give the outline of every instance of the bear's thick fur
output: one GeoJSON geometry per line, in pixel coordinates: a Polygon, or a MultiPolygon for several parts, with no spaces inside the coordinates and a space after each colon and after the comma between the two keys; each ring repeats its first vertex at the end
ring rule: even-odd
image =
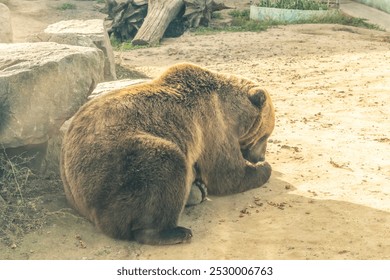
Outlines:
{"type": "Polygon", "coordinates": [[[119,239],[134,239],[141,243],[154,244],[173,244],[188,241],[192,236],[191,230],[177,226],[179,216],[186,202],[192,184],[196,179],[204,182],[210,194],[218,195],[242,192],[263,185],[271,176],[271,167],[264,159],[267,140],[273,130],[275,121],[273,107],[269,94],[255,83],[235,76],[219,74],[191,64],[179,64],[169,68],[158,78],[150,82],[118,90],[89,101],[75,115],[64,138],[61,161],[61,174],[67,198],[72,205],[106,234],[119,239]]]}

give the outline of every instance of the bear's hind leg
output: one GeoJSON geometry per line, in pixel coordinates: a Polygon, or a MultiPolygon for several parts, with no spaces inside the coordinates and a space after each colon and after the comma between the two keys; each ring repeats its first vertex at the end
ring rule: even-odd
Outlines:
{"type": "Polygon", "coordinates": [[[192,230],[179,226],[174,228],[162,230],[150,229],[145,229],[137,230],[133,232],[134,239],[138,242],[142,244],[157,245],[170,245],[189,242],[192,236],[192,230]]]}
{"type": "Polygon", "coordinates": [[[136,192],[138,198],[137,203],[132,205],[133,209],[129,211],[129,216],[133,217],[129,224],[132,237],[139,243],[154,245],[167,245],[188,242],[192,236],[191,230],[177,225],[179,217],[183,209],[189,193],[191,184],[194,179],[193,170],[188,167],[185,156],[176,145],[168,141],[161,139],[156,139],[152,136],[148,136],[143,139],[142,146],[137,148],[138,153],[142,152],[142,160],[130,162],[128,168],[130,175],[126,184],[125,193],[131,185],[130,192],[133,197],[136,192]]]}

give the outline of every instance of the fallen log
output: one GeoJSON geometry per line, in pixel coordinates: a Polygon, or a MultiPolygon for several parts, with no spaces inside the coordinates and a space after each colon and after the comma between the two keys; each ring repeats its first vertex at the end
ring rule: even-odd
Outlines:
{"type": "Polygon", "coordinates": [[[201,25],[208,26],[213,12],[231,8],[221,3],[217,3],[213,0],[128,0],[119,4],[114,0],[106,0],[106,7],[105,9],[108,14],[108,19],[112,20],[111,27],[108,29],[109,35],[114,34],[115,37],[122,41],[133,38],[132,45],[154,45],[158,44],[162,37],[177,37],[184,33],[186,28],[195,28],[201,25]]]}
{"type": "Polygon", "coordinates": [[[146,17],[141,27],[132,41],[132,45],[153,45],[158,44],[163,35],[171,21],[176,18],[185,3],[181,0],[149,0],[148,7],[148,12],[146,17]]]}

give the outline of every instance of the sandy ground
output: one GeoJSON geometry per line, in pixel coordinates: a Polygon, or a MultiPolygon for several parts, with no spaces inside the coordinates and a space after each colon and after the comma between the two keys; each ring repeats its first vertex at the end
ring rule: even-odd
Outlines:
{"type": "MultiPolygon", "coordinates": [[[[209,35],[186,34],[180,38],[163,40],[160,47],[135,50],[116,54],[121,64],[154,77],[172,64],[185,61],[196,63],[214,70],[242,75],[260,82],[270,91],[276,108],[277,124],[269,144],[267,159],[272,165],[274,172],[269,182],[264,187],[232,196],[218,197],[194,207],[184,209],[180,224],[193,230],[194,236],[191,244],[157,247],[110,239],[99,232],[88,222],[69,209],[61,188],[43,202],[52,211],[46,227],[28,234],[15,246],[0,245],[0,259],[390,259],[390,66],[390,33],[333,25],[297,25],[276,27],[260,33],[221,33],[209,35]]],[[[61,12],[53,8],[63,1],[37,0],[10,5],[13,14],[15,39],[21,42],[27,35],[45,28],[48,24],[62,19],[98,16],[94,1],[66,1],[78,3],[78,10],[61,12]]]]}

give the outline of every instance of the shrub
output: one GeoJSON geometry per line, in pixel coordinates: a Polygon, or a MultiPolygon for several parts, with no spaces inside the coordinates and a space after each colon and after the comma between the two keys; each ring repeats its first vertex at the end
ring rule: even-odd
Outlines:
{"type": "Polygon", "coordinates": [[[287,9],[309,10],[327,10],[328,8],[327,4],[325,4],[318,2],[314,0],[260,0],[258,4],[256,4],[260,7],[278,8],[287,9]]]}

